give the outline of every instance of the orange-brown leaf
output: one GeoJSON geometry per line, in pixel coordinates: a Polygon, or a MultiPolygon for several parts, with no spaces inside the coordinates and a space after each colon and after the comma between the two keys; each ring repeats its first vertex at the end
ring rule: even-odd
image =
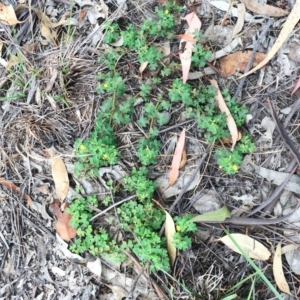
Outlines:
{"type": "MultiPolygon", "coordinates": [[[[220,67],[221,73],[223,77],[228,77],[232,75],[236,72],[244,72],[248,63],[249,60],[252,54],[251,50],[247,51],[239,51],[222,58],[220,61],[220,67]]],[[[266,54],[262,53],[256,53],[254,58],[253,65],[254,66],[258,65],[266,56],[266,54]]]]}
{"type": "Polygon", "coordinates": [[[197,42],[197,40],[193,38],[194,37],[189,34],[185,33],[186,34],[181,34],[177,35],[177,37],[189,42],[197,42]]]}
{"type": "MultiPolygon", "coordinates": [[[[20,188],[15,185],[15,184],[10,181],[5,180],[5,178],[0,178],[0,183],[7,188],[13,191],[14,192],[18,193],[20,192],[20,188]]],[[[26,194],[24,194],[23,198],[26,199],[30,207],[32,208],[33,206],[32,200],[30,196],[26,194]]]]}
{"type": "MultiPolygon", "coordinates": [[[[72,217],[70,214],[61,211],[58,200],[55,201],[55,202],[51,204],[51,207],[53,212],[57,219],[56,226],[56,228],[57,232],[62,239],[66,241],[69,241],[76,236],[76,229],[75,229],[70,225],[70,221],[72,217]]],[[[65,204],[65,208],[69,207],[65,204]]]]}
{"type": "Polygon", "coordinates": [[[185,140],[185,129],[183,129],[178,140],[174,155],[173,157],[171,169],[169,175],[169,184],[170,186],[174,184],[176,181],[179,175],[179,170],[181,161],[184,148],[185,140]]]}
{"type": "Polygon", "coordinates": [[[183,149],[182,157],[179,168],[180,169],[184,167],[187,161],[187,156],[186,149],[183,149]]]}

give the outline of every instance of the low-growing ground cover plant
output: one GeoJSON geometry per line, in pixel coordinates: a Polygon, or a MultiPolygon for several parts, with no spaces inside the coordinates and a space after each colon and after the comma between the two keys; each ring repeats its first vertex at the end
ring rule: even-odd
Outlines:
{"type": "MultiPolygon", "coordinates": [[[[72,224],[77,230],[77,236],[70,249],[78,254],[87,251],[95,255],[109,256],[123,262],[126,258],[124,251],[132,251],[144,266],[150,261],[150,271],[162,270],[167,271],[170,267],[165,238],[161,237],[159,232],[165,220],[165,214],[151,201],[155,190],[155,183],[149,179],[147,166],[156,164],[161,145],[159,137],[160,128],[170,121],[172,109],[176,108],[183,112],[185,118],[193,118],[204,137],[210,144],[231,136],[226,123],[226,115],[221,113],[215,100],[216,90],[212,85],[183,83],[176,75],[180,74],[180,67],[178,59],[167,65],[158,44],[170,40],[176,40],[174,15],[182,9],[180,7],[170,3],[163,6],[156,6],[156,20],[146,19],[138,28],[130,24],[122,28],[116,23],[106,23],[104,42],[110,44],[122,39],[124,44],[118,48],[110,47],[98,58],[105,68],[98,76],[97,92],[104,97],[95,121],[95,126],[88,139],[75,141],[75,150],[78,160],[75,166],[75,172],[80,176],[97,176],[99,167],[117,164],[120,157],[119,144],[117,134],[117,127],[131,123],[139,126],[144,133],[144,137],[137,139],[135,168],[117,184],[109,184],[112,194],[135,195],[136,199],[121,204],[116,211],[123,240],[117,240],[104,224],[95,226],[90,220],[93,214],[91,206],[98,207],[109,204],[111,197],[106,198],[105,204],[101,203],[93,196],[74,200],[69,209],[69,213],[73,215],[72,224]],[[147,65],[146,75],[131,83],[119,70],[128,60],[134,61],[136,70],[142,63],[147,65]]],[[[229,175],[237,173],[243,159],[243,155],[252,151],[254,147],[249,135],[244,135],[233,151],[222,148],[215,151],[220,168],[229,175]]],[[[196,224],[189,222],[190,216],[186,215],[181,217],[175,217],[176,231],[173,238],[174,246],[180,250],[186,250],[191,244],[190,234],[196,230],[196,224]]],[[[243,127],[248,109],[236,102],[225,88],[223,96],[238,127],[243,127]]],[[[192,58],[192,66],[203,67],[206,61],[211,55],[210,51],[204,49],[200,42],[196,42],[192,58]]]]}

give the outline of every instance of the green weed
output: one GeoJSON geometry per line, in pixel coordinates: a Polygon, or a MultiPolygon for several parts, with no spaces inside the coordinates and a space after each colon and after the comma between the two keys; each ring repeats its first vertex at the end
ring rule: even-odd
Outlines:
{"type": "MultiPolygon", "coordinates": [[[[132,251],[145,266],[150,261],[150,271],[162,270],[166,271],[170,269],[165,239],[160,237],[159,231],[165,219],[165,214],[154,206],[152,199],[156,187],[154,182],[148,178],[147,165],[156,164],[161,146],[159,138],[159,128],[169,122],[169,110],[176,105],[184,109],[186,118],[191,118],[195,120],[204,137],[211,143],[221,138],[230,136],[226,123],[226,116],[221,113],[215,100],[216,91],[214,87],[201,85],[194,86],[179,79],[172,79],[171,75],[181,69],[176,61],[167,66],[163,62],[163,55],[155,43],[166,38],[170,39],[174,38],[175,28],[174,13],[180,11],[181,7],[169,4],[155,8],[157,21],[146,19],[137,29],[130,23],[123,31],[117,23],[106,23],[104,41],[109,44],[123,38],[123,45],[118,50],[111,48],[98,58],[106,68],[98,77],[97,91],[104,98],[95,121],[94,129],[87,140],[77,140],[74,146],[78,160],[75,165],[75,173],[81,176],[97,176],[99,167],[117,164],[120,156],[117,137],[115,132],[120,125],[135,123],[144,130],[145,136],[137,141],[136,158],[136,167],[118,183],[117,191],[110,183],[111,190],[122,195],[129,193],[136,195],[137,200],[123,203],[116,209],[120,222],[120,227],[126,234],[122,242],[116,242],[103,227],[95,229],[90,221],[93,213],[88,204],[95,206],[103,205],[108,206],[112,200],[111,196],[107,196],[102,203],[98,203],[95,198],[77,199],[70,205],[69,212],[73,215],[72,224],[79,233],[70,248],[77,253],[88,251],[96,255],[110,255],[122,261],[126,259],[121,249],[132,251]],[[134,58],[138,68],[141,63],[148,62],[147,71],[152,75],[140,82],[133,97],[132,86],[129,90],[128,78],[122,77],[122,73],[118,72],[119,64],[123,64],[129,56],[134,58]],[[156,84],[165,87],[168,91],[157,89],[156,84]],[[135,116],[136,107],[141,108],[139,116],[135,116]],[[137,97],[141,101],[136,105],[137,97]]],[[[243,155],[252,151],[255,147],[246,134],[233,152],[225,149],[215,151],[221,168],[228,174],[235,174],[242,162],[243,155]]],[[[190,216],[174,217],[176,225],[176,231],[173,242],[177,249],[186,250],[192,243],[190,236],[196,229],[196,224],[189,222],[190,216]]],[[[228,91],[224,89],[223,96],[238,126],[243,126],[248,109],[238,104],[230,95],[228,91]]],[[[196,43],[192,59],[192,66],[204,66],[211,53],[203,48],[200,43],[196,43]]]]}

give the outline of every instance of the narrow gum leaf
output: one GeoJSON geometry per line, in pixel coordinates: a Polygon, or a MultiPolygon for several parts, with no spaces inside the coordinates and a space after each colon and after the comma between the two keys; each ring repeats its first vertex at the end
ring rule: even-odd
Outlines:
{"type": "MultiPolygon", "coordinates": [[[[262,244],[254,239],[246,235],[235,233],[236,234],[231,234],[231,236],[235,241],[244,251],[249,257],[254,259],[263,260],[263,261],[268,260],[271,254],[269,250],[262,244]]],[[[228,235],[223,237],[217,240],[222,242],[228,247],[232,250],[237,253],[242,254],[228,235]]]]}
{"type": "Polygon", "coordinates": [[[176,148],[174,154],[173,158],[172,163],[171,169],[169,175],[169,185],[172,186],[176,181],[178,179],[180,166],[182,159],[185,142],[185,129],[183,129],[178,140],[176,148]]]}
{"type": "Polygon", "coordinates": [[[55,185],[56,193],[62,203],[64,201],[68,193],[69,187],[69,182],[68,173],[65,165],[61,157],[59,156],[54,156],[57,155],[52,152],[52,151],[48,151],[50,152],[52,157],[51,161],[52,173],[53,180],[55,185]]]}
{"type": "Polygon", "coordinates": [[[168,212],[166,210],[165,212],[166,216],[165,227],[165,234],[167,242],[167,250],[169,255],[171,266],[173,267],[174,264],[176,259],[177,252],[175,247],[173,243],[173,237],[176,231],[174,222],[172,218],[168,212]]]}
{"type": "Polygon", "coordinates": [[[217,88],[217,94],[215,97],[215,99],[218,103],[219,108],[221,111],[222,112],[226,114],[227,118],[227,126],[230,132],[232,139],[232,144],[231,151],[233,151],[236,143],[238,139],[239,135],[237,127],[235,122],[227,106],[219,88],[218,85],[217,81],[213,79],[210,80],[211,85],[217,88]]]}
{"type": "Polygon", "coordinates": [[[191,59],[193,47],[194,42],[190,40],[195,38],[193,34],[196,30],[200,30],[202,24],[195,12],[193,12],[187,15],[186,15],[184,19],[186,20],[189,26],[189,27],[183,36],[185,37],[189,36],[189,38],[190,42],[183,38],[180,42],[180,48],[182,48],[182,42],[186,42],[185,48],[184,52],[179,54],[180,59],[182,67],[182,75],[183,83],[186,83],[188,76],[191,64],[191,59]]]}
{"type": "Polygon", "coordinates": [[[287,294],[292,295],[289,288],[288,284],[284,275],[282,263],[282,257],[281,244],[280,242],[277,246],[274,257],[273,262],[273,273],[275,280],[276,283],[279,289],[283,292],[287,294]]]}
{"type": "Polygon", "coordinates": [[[231,213],[230,212],[226,206],[223,206],[223,207],[215,211],[210,212],[200,215],[196,216],[189,221],[191,222],[202,222],[217,221],[222,222],[231,217],[231,213]]]}

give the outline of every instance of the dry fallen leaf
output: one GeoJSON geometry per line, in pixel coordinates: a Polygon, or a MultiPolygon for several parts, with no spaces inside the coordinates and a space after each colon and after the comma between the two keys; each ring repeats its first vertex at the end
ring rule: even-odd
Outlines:
{"type": "Polygon", "coordinates": [[[292,251],[294,251],[300,248],[299,247],[299,246],[293,244],[289,244],[281,248],[281,253],[282,255],[292,251]]]}
{"type": "Polygon", "coordinates": [[[148,65],[148,61],[144,62],[142,62],[139,68],[140,73],[144,73],[143,72],[146,68],[148,65]]]}
{"type": "Polygon", "coordinates": [[[300,18],[300,13],[299,15],[300,7],[300,0],[296,0],[296,2],[286,21],[283,26],[281,31],[276,41],[271,49],[263,61],[262,61],[254,68],[239,78],[240,79],[247,76],[252,73],[266,65],[273,57],[278,51],[289,36],[298,22],[300,18]]]}
{"type": "MultiPolygon", "coordinates": [[[[183,83],[186,83],[188,76],[191,64],[192,51],[194,46],[193,47],[193,42],[187,41],[186,41],[183,38],[180,42],[180,50],[182,47],[183,42],[187,42],[186,43],[185,47],[184,52],[179,54],[182,67],[183,81],[183,83]]],[[[193,38],[194,34],[193,33],[201,28],[201,22],[198,17],[194,12],[191,13],[185,16],[184,20],[186,20],[189,26],[186,32],[185,31],[185,35],[188,35],[193,38]]]]}
{"type": "Polygon", "coordinates": [[[51,162],[52,172],[52,176],[54,181],[56,192],[57,195],[62,202],[64,201],[67,195],[69,188],[69,182],[68,173],[65,165],[61,157],[60,156],[56,156],[52,151],[49,151],[52,157],[51,162]]]}
{"type": "Polygon", "coordinates": [[[85,17],[87,13],[87,10],[85,9],[83,9],[79,11],[79,13],[78,22],[81,23],[85,17]]]}
{"type": "Polygon", "coordinates": [[[189,34],[185,33],[186,34],[181,34],[177,35],[177,37],[182,39],[183,40],[190,42],[196,42],[197,40],[193,38],[194,37],[189,34]]]}
{"type": "Polygon", "coordinates": [[[275,280],[276,283],[279,289],[283,292],[287,294],[292,295],[289,288],[288,284],[284,275],[282,263],[282,257],[281,244],[280,242],[277,246],[274,257],[273,262],[273,273],[275,280]]]}
{"type": "Polygon", "coordinates": [[[242,4],[243,2],[247,8],[248,9],[251,11],[260,15],[263,15],[273,17],[278,17],[285,16],[289,14],[290,13],[280,8],[265,4],[261,3],[260,3],[256,0],[241,0],[242,4]]]}
{"type": "MultiPolygon", "coordinates": [[[[244,251],[250,258],[261,260],[268,260],[271,254],[270,252],[264,245],[250,237],[249,236],[237,233],[235,233],[231,234],[231,236],[235,241],[244,251]]],[[[225,236],[219,239],[217,239],[217,241],[221,241],[228,247],[232,250],[240,254],[242,254],[232,241],[229,236],[225,236]]]]}
{"type": "Polygon", "coordinates": [[[183,168],[185,165],[187,161],[187,156],[186,149],[183,149],[181,163],[180,161],[179,169],[183,168]]]}
{"type": "Polygon", "coordinates": [[[183,129],[178,140],[174,155],[173,157],[171,169],[169,175],[169,185],[172,186],[176,181],[179,175],[179,170],[182,158],[183,150],[184,150],[185,138],[185,129],[183,129]]]}
{"type": "Polygon", "coordinates": [[[167,250],[169,255],[171,266],[173,267],[174,264],[176,259],[176,255],[177,253],[176,248],[173,243],[173,237],[176,231],[174,222],[172,218],[168,212],[166,211],[165,210],[166,215],[165,228],[165,233],[167,244],[167,250]]]}
{"type": "Polygon", "coordinates": [[[227,106],[219,88],[216,80],[212,79],[211,78],[210,82],[217,90],[217,94],[215,97],[215,98],[218,103],[220,111],[226,114],[227,118],[227,126],[230,132],[232,139],[232,145],[231,150],[233,151],[234,148],[239,136],[238,130],[235,122],[227,106]]]}
{"type": "Polygon", "coordinates": [[[118,300],[127,299],[128,295],[128,293],[123,287],[119,286],[114,286],[108,285],[108,287],[112,290],[114,297],[115,300],[118,300]]]}
{"type": "Polygon", "coordinates": [[[97,257],[96,260],[92,261],[88,261],[86,265],[87,268],[94,274],[99,278],[101,277],[102,269],[101,261],[99,257],[97,257]]]}
{"type": "Polygon", "coordinates": [[[42,22],[41,23],[41,27],[40,32],[41,30],[41,35],[45,40],[42,41],[42,44],[46,46],[47,45],[51,43],[52,44],[54,44],[54,39],[55,41],[56,36],[55,32],[51,32],[53,31],[42,22]]]}
{"type": "MultiPolygon", "coordinates": [[[[70,221],[72,217],[71,215],[65,212],[62,212],[59,206],[60,203],[57,199],[55,202],[51,204],[51,206],[53,213],[56,217],[57,218],[56,227],[57,232],[62,239],[66,241],[69,241],[76,236],[76,229],[75,229],[70,225],[70,221]]],[[[68,207],[68,203],[65,207],[66,208],[68,207]]]]}
{"type": "Polygon", "coordinates": [[[293,90],[291,94],[292,95],[299,89],[300,85],[300,78],[299,78],[296,84],[296,85],[293,90]]]}
{"type": "Polygon", "coordinates": [[[10,5],[6,6],[1,3],[0,4],[0,23],[1,23],[5,25],[14,25],[25,22],[27,20],[23,21],[18,21],[13,7],[14,6],[10,5]]]}
{"type": "MultiPolygon", "coordinates": [[[[248,63],[249,60],[252,54],[251,50],[247,51],[238,51],[234,53],[220,59],[220,68],[222,76],[226,78],[232,75],[236,72],[244,72],[248,63]]],[[[253,64],[255,66],[259,64],[266,56],[266,54],[262,53],[256,53],[255,56],[253,64]]]]}
{"type": "MultiPolygon", "coordinates": [[[[224,137],[226,138],[221,138],[221,142],[224,144],[232,144],[232,138],[230,137],[224,137]]],[[[237,141],[240,141],[242,137],[242,134],[239,130],[238,133],[238,137],[237,141]]]]}
{"type": "MultiPolygon", "coordinates": [[[[20,191],[20,188],[15,185],[15,184],[10,181],[5,180],[5,178],[0,178],[0,184],[1,184],[7,188],[17,193],[21,192],[20,191]]],[[[23,198],[27,200],[28,203],[31,208],[33,207],[33,203],[31,197],[29,195],[25,194],[24,194],[23,198]]]]}
{"type": "Polygon", "coordinates": [[[244,3],[240,3],[237,5],[238,13],[238,17],[237,22],[233,30],[232,35],[232,39],[241,31],[244,25],[246,10],[244,3]]]}

